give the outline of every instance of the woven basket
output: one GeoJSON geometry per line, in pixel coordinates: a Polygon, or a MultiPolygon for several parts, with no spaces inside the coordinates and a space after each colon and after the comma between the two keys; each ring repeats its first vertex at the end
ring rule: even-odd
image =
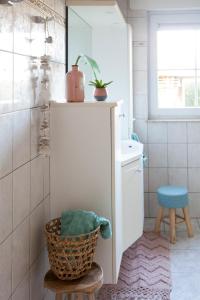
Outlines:
{"type": "Polygon", "coordinates": [[[78,236],[60,237],[60,231],[61,225],[60,218],[51,220],[45,227],[45,232],[47,240],[47,244],[49,261],[51,269],[58,278],[62,280],[72,280],[80,278],[88,273],[91,268],[95,252],[99,231],[99,227],[95,230],[87,234],[83,234],[78,236]]]}

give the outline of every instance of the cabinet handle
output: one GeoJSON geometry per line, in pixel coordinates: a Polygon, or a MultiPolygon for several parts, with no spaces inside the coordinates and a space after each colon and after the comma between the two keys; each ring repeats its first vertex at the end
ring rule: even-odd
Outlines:
{"type": "Polygon", "coordinates": [[[141,173],[142,171],[142,169],[137,169],[136,172],[141,173]]]}

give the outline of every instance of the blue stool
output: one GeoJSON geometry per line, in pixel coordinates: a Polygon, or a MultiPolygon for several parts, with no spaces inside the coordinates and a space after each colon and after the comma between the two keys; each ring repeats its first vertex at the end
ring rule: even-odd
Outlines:
{"type": "Polygon", "coordinates": [[[158,202],[160,206],[157,217],[156,221],[155,230],[156,233],[160,233],[160,229],[161,221],[170,225],[170,242],[175,244],[176,240],[176,225],[185,222],[187,227],[188,234],[189,238],[193,236],[193,232],[188,209],[188,192],[186,188],[185,187],[175,186],[163,186],[157,189],[157,196],[158,202]],[[165,221],[164,216],[164,208],[168,208],[169,210],[169,222],[165,221]],[[180,216],[176,214],[176,209],[178,208],[182,208],[183,212],[183,216],[180,216]]]}

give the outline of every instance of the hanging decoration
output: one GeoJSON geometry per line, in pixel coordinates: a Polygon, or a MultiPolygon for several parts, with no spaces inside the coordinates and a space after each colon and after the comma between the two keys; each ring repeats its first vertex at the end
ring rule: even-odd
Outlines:
{"type": "Polygon", "coordinates": [[[49,110],[50,90],[50,86],[49,73],[51,69],[49,63],[50,56],[45,55],[40,57],[40,69],[42,70],[42,74],[40,90],[39,99],[40,99],[40,103],[42,103],[41,111],[42,117],[40,128],[39,149],[39,154],[46,156],[50,156],[50,149],[49,128],[49,110]]]}

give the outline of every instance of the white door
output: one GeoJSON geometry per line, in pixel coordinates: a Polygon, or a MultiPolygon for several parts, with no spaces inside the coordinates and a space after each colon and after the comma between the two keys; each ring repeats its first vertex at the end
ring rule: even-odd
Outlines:
{"type": "Polygon", "coordinates": [[[123,218],[123,249],[124,251],[129,247],[141,236],[143,232],[144,212],[144,208],[143,185],[143,169],[141,159],[136,161],[122,167],[122,196],[123,218]]]}

